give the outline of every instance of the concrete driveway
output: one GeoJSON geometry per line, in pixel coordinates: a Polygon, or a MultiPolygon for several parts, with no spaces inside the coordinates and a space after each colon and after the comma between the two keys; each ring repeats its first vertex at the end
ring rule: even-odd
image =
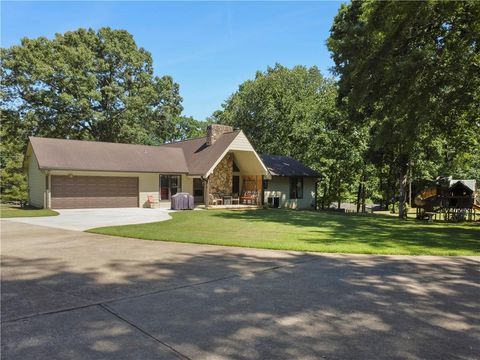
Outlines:
{"type": "Polygon", "coordinates": [[[430,257],[327,255],[160,242],[111,237],[50,228],[15,222],[2,222],[2,359],[334,359],[478,359],[480,352],[480,257],[430,257]]]}
{"type": "Polygon", "coordinates": [[[28,224],[51,227],[61,229],[82,231],[93,228],[99,227],[120,225],[146,223],[167,220],[172,218],[169,214],[170,210],[164,209],[136,208],[107,208],[105,209],[70,209],[56,210],[59,214],[58,216],[40,217],[34,217],[16,218],[8,219],[8,221],[20,222],[28,224]]]}

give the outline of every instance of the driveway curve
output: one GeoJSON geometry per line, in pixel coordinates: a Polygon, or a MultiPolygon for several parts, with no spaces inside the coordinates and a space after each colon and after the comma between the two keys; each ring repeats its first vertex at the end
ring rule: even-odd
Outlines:
{"type": "Polygon", "coordinates": [[[84,231],[92,228],[110,226],[147,223],[152,222],[163,221],[171,219],[170,214],[171,210],[165,209],[135,208],[105,208],[103,209],[70,209],[56,210],[59,214],[59,216],[15,218],[9,219],[6,221],[12,221],[67,230],[84,231]]]}
{"type": "Polygon", "coordinates": [[[450,359],[477,360],[480,352],[479,257],[390,256],[306,253],[141,240],[108,236],[1,221],[2,281],[1,358],[17,360],[58,359],[80,360],[87,359],[117,360],[122,359],[184,359],[253,360],[274,359],[389,360],[393,359],[426,360],[450,359]]]}

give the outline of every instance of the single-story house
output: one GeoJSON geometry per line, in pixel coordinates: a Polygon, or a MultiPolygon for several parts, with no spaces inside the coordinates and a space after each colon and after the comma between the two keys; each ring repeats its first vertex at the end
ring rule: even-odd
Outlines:
{"type": "Polygon", "coordinates": [[[186,192],[194,196],[195,205],[212,206],[240,205],[259,206],[268,203],[275,207],[310,208],[314,205],[316,182],[321,175],[291,158],[265,155],[259,156],[243,132],[224,125],[215,124],[208,127],[207,136],[158,146],[154,146],[30,137],[24,163],[28,179],[29,202],[32,206],[57,209],[74,208],[150,207],[154,204],[161,207],[170,207],[171,196],[179,192],[186,192]]]}

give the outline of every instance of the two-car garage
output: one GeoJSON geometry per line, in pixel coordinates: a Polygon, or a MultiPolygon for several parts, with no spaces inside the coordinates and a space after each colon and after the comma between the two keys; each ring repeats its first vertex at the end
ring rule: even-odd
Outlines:
{"type": "Polygon", "coordinates": [[[139,207],[139,181],[138,177],[89,176],[75,176],[51,175],[51,207],[57,209],[80,208],[106,208],[135,207],[139,207]]]}

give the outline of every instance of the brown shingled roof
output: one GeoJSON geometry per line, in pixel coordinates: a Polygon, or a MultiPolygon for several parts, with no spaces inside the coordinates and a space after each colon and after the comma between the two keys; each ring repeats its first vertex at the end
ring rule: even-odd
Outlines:
{"type": "Polygon", "coordinates": [[[281,156],[262,154],[260,156],[263,162],[269,171],[273,176],[288,176],[311,177],[321,177],[321,174],[314,170],[306,166],[300,162],[290,157],[286,156],[281,156]]]}
{"type": "Polygon", "coordinates": [[[205,137],[193,139],[162,145],[161,148],[178,148],[183,150],[188,167],[190,175],[203,175],[207,173],[218,159],[224,152],[240,132],[240,130],[236,130],[236,131],[224,133],[217,141],[210,146],[206,145],[206,139],[205,137]]]}
{"type": "Polygon", "coordinates": [[[188,167],[182,149],[171,147],[138,145],[102,142],[56,139],[49,138],[29,137],[30,142],[39,164],[40,169],[62,170],[101,171],[134,172],[188,173],[188,167]]]}

